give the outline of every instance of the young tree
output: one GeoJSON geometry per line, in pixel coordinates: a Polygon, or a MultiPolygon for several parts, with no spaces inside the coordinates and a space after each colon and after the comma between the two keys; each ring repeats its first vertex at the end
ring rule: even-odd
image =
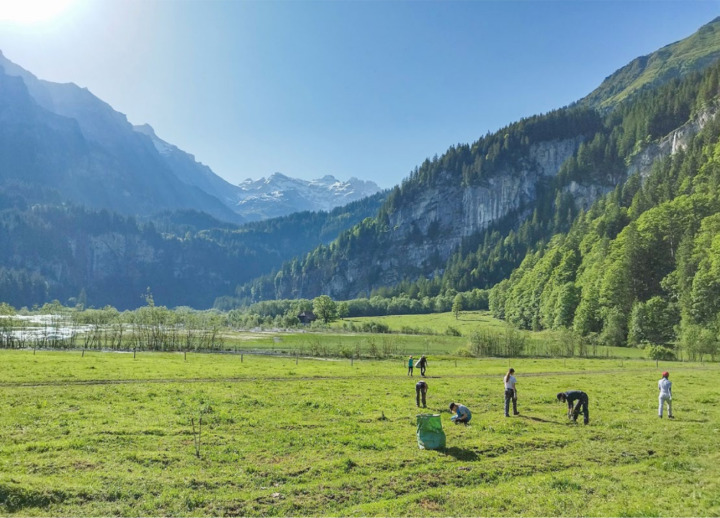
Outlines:
{"type": "Polygon", "coordinates": [[[452,311],[455,316],[456,320],[459,319],[460,314],[463,309],[464,301],[462,294],[458,293],[455,297],[453,301],[452,307],[452,311]]]}
{"type": "Polygon", "coordinates": [[[337,317],[337,304],[327,295],[322,295],[313,299],[313,311],[317,317],[321,319],[325,323],[335,320],[337,317]]]}
{"type": "Polygon", "coordinates": [[[337,316],[341,319],[343,319],[349,316],[349,306],[347,302],[340,302],[337,306],[337,316]]]}

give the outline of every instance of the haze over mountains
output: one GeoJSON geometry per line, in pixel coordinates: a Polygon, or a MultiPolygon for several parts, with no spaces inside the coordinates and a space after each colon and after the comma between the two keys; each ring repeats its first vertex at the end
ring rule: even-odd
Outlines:
{"type": "Polygon", "coordinates": [[[400,186],[325,213],[303,212],[237,227],[232,224],[305,210],[322,210],[377,191],[375,184],[354,179],[340,183],[330,175],[313,182],[297,181],[277,173],[268,178],[232,186],[185,152],[159,138],[149,126],[132,126],[125,117],[84,89],[42,81],[0,56],[0,240],[0,298],[21,306],[55,299],[99,306],[110,304],[123,308],[139,304],[148,285],[162,304],[207,307],[220,298],[224,305],[273,298],[313,297],[325,293],[342,300],[381,292],[415,297],[490,287],[508,277],[530,251],[568,228],[580,213],[637,173],[646,178],[657,161],[682,150],[714,117],[713,104],[718,92],[703,93],[703,103],[686,95],[705,80],[700,74],[713,68],[720,54],[720,22],[716,19],[688,38],[636,60],[608,77],[599,88],[574,105],[518,121],[473,143],[459,145],[421,164],[400,186]]]}
{"type": "Polygon", "coordinates": [[[3,149],[0,158],[3,170],[0,183],[18,182],[56,191],[60,198],[94,208],[103,208],[129,215],[150,216],[164,210],[195,210],[205,212],[219,219],[236,223],[284,215],[305,210],[328,210],[378,192],[379,186],[353,179],[345,183],[323,179],[315,182],[286,181],[287,185],[269,185],[269,192],[257,188],[249,195],[247,185],[235,186],[218,176],[207,166],[196,161],[194,156],[159,138],[149,125],[132,126],[126,117],[88,91],[73,84],[60,84],[42,80],[10,61],[0,51],[0,78],[3,94],[3,149]]]}

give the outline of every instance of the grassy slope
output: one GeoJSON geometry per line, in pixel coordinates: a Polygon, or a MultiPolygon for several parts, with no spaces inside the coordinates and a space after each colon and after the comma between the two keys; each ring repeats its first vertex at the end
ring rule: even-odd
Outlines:
{"type": "Polygon", "coordinates": [[[501,376],[509,365],[503,360],[430,360],[429,411],[442,413],[449,446],[444,452],[418,450],[415,438],[414,380],[407,379],[402,362],[318,361],[272,358],[205,355],[141,355],[57,353],[0,351],[0,390],[5,409],[0,414],[0,515],[35,515],[537,515],[707,516],[720,514],[720,455],[716,447],[720,425],[720,372],[716,366],[681,364],[656,365],[646,361],[521,359],[512,362],[518,373],[521,417],[502,418],[501,376]],[[556,391],[575,387],[585,389],[591,396],[591,426],[585,427],[567,423],[562,405],[553,402],[556,391]],[[668,367],[675,385],[675,422],[655,417],[657,372],[668,367]],[[446,407],[450,400],[464,402],[475,412],[470,428],[452,427],[446,407]],[[195,457],[190,419],[205,411],[200,459],[195,457]],[[81,385],[68,380],[154,380],[134,383],[81,385]]]}
{"type": "Polygon", "coordinates": [[[675,78],[683,76],[692,71],[705,68],[720,57],[720,19],[715,19],[687,38],[664,47],[646,57],[636,59],[610,76],[594,91],[580,102],[599,107],[612,107],[643,88],[663,83],[675,78]]]}

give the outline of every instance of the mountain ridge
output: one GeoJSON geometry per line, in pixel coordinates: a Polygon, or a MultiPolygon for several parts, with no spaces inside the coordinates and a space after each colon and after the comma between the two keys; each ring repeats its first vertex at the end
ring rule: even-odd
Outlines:
{"type": "Polygon", "coordinates": [[[652,53],[636,58],[604,79],[600,86],[577,103],[581,105],[604,109],[610,109],[619,102],[651,86],[664,83],[672,79],[684,76],[693,71],[701,71],[720,58],[720,39],[717,34],[720,30],[720,15],[688,37],[665,46],[652,53]]]}
{"type": "MultiPolygon", "coordinates": [[[[527,252],[521,247],[515,248],[512,260],[495,259],[483,268],[482,261],[466,272],[456,270],[449,261],[464,262],[454,251],[465,247],[502,246],[502,234],[496,238],[487,233],[492,228],[500,229],[515,242],[519,231],[537,233],[537,237],[521,241],[525,247],[549,238],[548,229],[563,229],[582,206],[586,207],[601,195],[614,189],[628,177],[627,161],[650,143],[666,135],[690,120],[692,107],[673,102],[673,88],[680,88],[680,78],[692,77],[707,69],[706,61],[717,62],[716,49],[720,49],[720,21],[718,17],[694,34],[641,63],[659,63],[664,58],[673,61],[668,67],[673,73],[656,75],[656,81],[645,81],[646,86],[629,91],[626,85],[617,91],[627,92],[624,97],[608,96],[613,102],[600,107],[603,97],[598,95],[595,103],[586,100],[541,116],[527,118],[485,136],[471,145],[453,146],[441,156],[426,161],[394,190],[376,218],[347,231],[329,246],[316,249],[296,266],[283,265],[272,285],[268,282],[274,275],[252,282],[253,293],[269,298],[313,297],[323,293],[341,299],[367,295],[384,287],[424,279],[442,279],[443,285],[457,289],[487,288],[510,271],[527,252]],[[550,175],[537,173],[544,169],[532,159],[531,149],[543,142],[562,159],[554,163],[550,175]],[[657,96],[656,105],[642,104],[644,96],[657,96]],[[633,112],[633,106],[643,106],[652,117],[633,112]],[[552,218],[551,222],[531,223],[538,217],[552,218]],[[446,270],[458,276],[454,280],[443,277],[446,270]],[[616,127],[625,132],[621,140],[613,131],[616,127]],[[447,204],[451,201],[461,208],[459,213],[447,204]],[[457,226],[458,219],[464,221],[465,227],[457,226]],[[571,141],[570,147],[560,152],[571,141]]],[[[247,286],[237,290],[244,297],[248,293],[247,286]]]]}
{"type": "Polygon", "coordinates": [[[376,194],[382,190],[373,181],[365,181],[352,177],[343,183],[332,175],[328,175],[312,180],[307,180],[292,178],[277,172],[266,178],[255,180],[249,178],[239,184],[240,193],[236,205],[241,208],[240,212],[250,220],[266,219],[283,216],[293,212],[306,211],[329,211],[337,207],[376,194]]]}
{"type": "MultiPolygon", "coordinates": [[[[344,183],[351,187],[342,196],[337,189],[322,189],[320,180],[300,188],[303,181],[294,179],[287,196],[257,197],[248,203],[246,190],[225,180],[213,172],[211,168],[197,161],[193,155],[160,138],[149,124],[132,125],[124,115],[88,90],[73,83],[56,83],[43,80],[11,61],[0,50],[0,68],[4,76],[20,78],[26,91],[18,83],[11,89],[16,98],[4,100],[16,110],[24,107],[26,114],[11,121],[19,128],[28,121],[34,120],[37,127],[33,131],[37,134],[44,132],[44,138],[31,140],[30,145],[36,154],[45,155],[47,160],[36,167],[37,181],[47,188],[55,189],[67,201],[144,217],[166,210],[200,210],[222,220],[235,223],[285,215],[306,210],[329,210],[380,191],[379,187],[371,188],[360,181],[351,181],[344,183]],[[56,146],[51,137],[65,124],[65,144],[56,146]],[[55,182],[42,182],[39,176],[43,172],[56,174],[55,182]],[[74,137],[75,145],[67,145],[68,132],[80,130],[74,137]],[[79,175],[83,178],[81,186],[74,183],[79,175]],[[39,128],[46,123],[50,128],[39,128]]],[[[5,171],[0,171],[0,183],[10,175],[20,179],[22,164],[13,163],[12,148],[5,149],[5,171]]],[[[22,149],[21,132],[15,131],[15,149],[22,149]]]]}

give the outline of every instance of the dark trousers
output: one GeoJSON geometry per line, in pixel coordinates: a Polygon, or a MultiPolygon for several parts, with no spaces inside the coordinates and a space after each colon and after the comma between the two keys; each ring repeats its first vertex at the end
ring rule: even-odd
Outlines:
{"type": "Polygon", "coordinates": [[[425,373],[426,367],[423,363],[421,366],[420,364],[421,375],[424,376],[425,376],[425,373]]]}
{"type": "Polygon", "coordinates": [[[509,411],[510,401],[512,401],[513,407],[513,412],[516,416],[518,414],[517,405],[517,399],[516,395],[515,390],[511,389],[505,389],[505,403],[504,408],[505,416],[509,416],[509,411]]]}
{"type": "Polygon", "coordinates": [[[588,396],[586,394],[575,401],[572,412],[572,418],[575,422],[581,411],[583,412],[584,422],[586,425],[589,421],[589,407],[588,409],[589,400],[588,396]]]}
{"type": "Polygon", "coordinates": [[[426,390],[422,390],[420,387],[416,387],[416,404],[419,408],[420,404],[420,400],[422,397],[422,406],[426,408],[426,390]]]}
{"type": "Polygon", "coordinates": [[[408,376],[413,376],[413,368],[414,367],[410,366],[408,368],[408,376]]]}

